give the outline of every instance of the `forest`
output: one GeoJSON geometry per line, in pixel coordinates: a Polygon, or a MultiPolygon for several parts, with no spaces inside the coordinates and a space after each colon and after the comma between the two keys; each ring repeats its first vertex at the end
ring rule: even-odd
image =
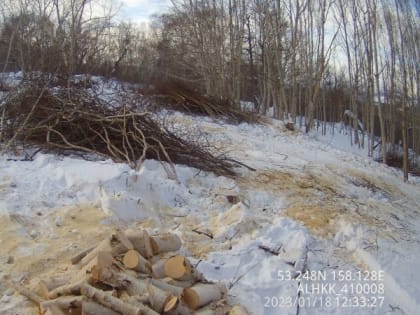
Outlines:
{"type": "Polygon", "coordinates": [[[2,72],[19,70],[28,78],[37,73],[57,74],[69,86],[75,74],[99,75],[139,84],[145,87],[182,86],[212,98],[221,100],[228,106],[239,108],[243,102],[253,102],[256,115],[271,115],[275,118],[293,122],[309,132],[316,127],[327,133],[328,125],[342,121],[354,127],[350,140],[354,146],[368,147],[370,156],[385,163],[403,167],[405,180],[409,172],[417,167],[420,150],[420,2],[416,0],[172,0],[170,11],[153,15],[149,25],[140,25],[117,18],[119,8],[114,1],[78,0],[3,0],[0,5],[0,66],[2,72]]]}

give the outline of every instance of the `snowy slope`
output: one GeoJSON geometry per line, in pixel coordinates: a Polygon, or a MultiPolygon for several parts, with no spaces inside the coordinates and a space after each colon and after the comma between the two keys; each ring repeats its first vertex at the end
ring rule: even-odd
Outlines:
{"type": "MultiPolygon", "coordinates": [[[[183,252],[193,260],[208,279],[225,281],[230,288],[229,302],[243,304],[254,314],[420,314],[420,275],[418,271],[420,232],[420,184],[403,183],[401,173],[356,154],[337,149],[333,140],[329,142],[317,136],[287,131],[281,122],[267,119],[263,125],[230,125],[208,119],[165,112],[166,119],[186,131],[199,130],[218,146],[225,148],[229,156],[257,169],[253,172],[245,168],[238,169],[239,177],[235,180],[207,173],[182,165],[176,165],[176,179],[159,162],[147,160],[138,173],[125,165],[108,161],[92,162],[75,158],[38,154],[33,161],[19,161],[20,157],[1,156],[0,162],[0,276],[9,274],[16,279],[40,279],[58,266],[64,269],[66,257],[94,243],[113,227],[143,226],[151,231],[172,231],[179,234],[184,241],[183,252]]],[[[0,284],[0,314],[30,314],[35,311],[26,300],[0,284]]]]}

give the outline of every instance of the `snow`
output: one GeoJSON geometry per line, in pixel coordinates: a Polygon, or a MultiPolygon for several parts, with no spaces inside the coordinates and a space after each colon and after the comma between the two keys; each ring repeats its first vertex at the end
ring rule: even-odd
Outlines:
{"type": "MultiPolygon", "coordinates": [[[[0,263],[4,264],[10,255],[16,258],[39,255],[50,249],[42,240],[55,238],[65,227],[76,242],[88,241],[82,234],[83,228],[68,228],[67,214],[74,207],[94,207],[103,210],[105,220],[98,220],[97,226],[90,226],[92,234],[111,227],[143,226],[151,231],[171,231],[180,235],[184,242],[183,251],[197,266],[207,279],[224,281],[229,286],[229,302],[242,304],[255,314],[420,314],[420,275],[418,271],[420,232],[420,184],[414,180],[404,184],[401,172],[369,160],[365,150],[351,145],[345,130],[324,136],[317,132],[306,135],[299,131],[292,132],[285,129],[281,121],[267,119],[260,125],[241,124],[236,126],[209,119],[165,111],[159,114],[185,132],[199,131],[218,146],[226,148],[229,156],[256,169],[238,168],[239,177],[235,179],[221,177],[182,165],[175,165],[176,177],[166,164],[150,160],[145,161],[138,172],[125,165],[109,161],[88,161],[75,157],[62,157],[38,153],[32,161],[21,161],[19,156],[0,156],[0,223],[18,217],[16,244],[5,251],[0,248],[0,263]],[[367,284],[367,292],[360,294],[353,292],[299,292],[299,288],[322,283],[337,290],[345,285],[367,284]],[[356,275],[357,271],[384,272],[382,281],[354,279],[339,281],[335,278],[339,271],[356,275]],[[358,306],[344,303],[343,298],[358,300],[373,297],[384,297],[383,304],[358,306]],[[306,271],[320,271],[312,280],[302,277],[306,271]],[[373,294],[374,285],[384,285],[384,294],[373,294]],[[237,196],[239,201],[232,205],[226,196],[237,196]],[[53,221],[41,218],[39,214],[52,217],[53,221]],[[194,231],[206,231],[212,238],[194,231]]],[[[22,300],[12,295],[0,283],[0,313],[11,314],[22,300]]],[[[11,264],[0,268],[0,277],[7,272],[16,278],[31,271],[19,270],[11,264]]],[[[108,85],[105,90],[112,93],[113,85],[108,85]]]]}

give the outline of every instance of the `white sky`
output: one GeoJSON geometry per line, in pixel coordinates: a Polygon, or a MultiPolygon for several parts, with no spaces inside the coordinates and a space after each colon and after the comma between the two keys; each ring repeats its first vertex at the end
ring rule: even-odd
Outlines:
{"type": "Polygon", "coordinates": [[[157,13],[162,13],[166,12],[171,5],[170,0],[121,0],[122,4],[119,15],[121,18],[129,20],[133,22],[140,23],[149,21],[151,15],[157,13]]]}

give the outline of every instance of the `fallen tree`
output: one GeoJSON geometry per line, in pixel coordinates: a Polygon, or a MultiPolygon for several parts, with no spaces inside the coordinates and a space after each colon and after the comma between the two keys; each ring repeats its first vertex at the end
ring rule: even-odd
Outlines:
{"type": "Polygon", "coordinates": [[[165,162],[188,165],[206,171],[213,172],[218,175],[231,177],[235,175],[234,167],[242,164],[226,157],[222,154],[215,156],[208,145],[182,138],[169,129],[165,124],[154,119],[152,114],[148,112],[139,112],[134,103],[129,102],[116,106],[107,102],[102,98],[80,87],[66,88],[58,86],[51,88],[47,84],[38,81],[26,85],[9,94],[2,106],[3,116],[1,130],[5,144],[2,151],[7,150],[17,144],[25,146],[35,146],[45,151],[62,154],[75,153],[92,154],[111,158],[117,162],[125,162],[134,168],[139,168],[143,159],[154,159],[165,162]]]}

